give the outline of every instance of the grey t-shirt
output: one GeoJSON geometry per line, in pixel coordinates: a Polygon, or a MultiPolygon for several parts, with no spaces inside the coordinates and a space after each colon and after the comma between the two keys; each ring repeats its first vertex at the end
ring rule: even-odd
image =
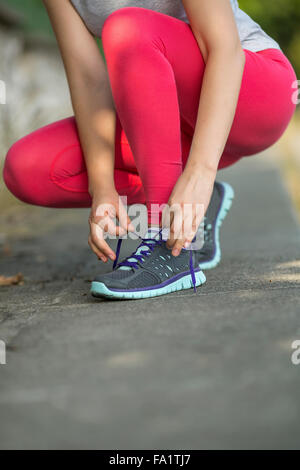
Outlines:
{"type": "MultiPolygon", "coordinates": [[[[132,6],[146,8],[172,16],[188,23],[189,21],[181,0],[71,0],[74,6],[90,31],[96,36],[101,37],[101,32],[104,21],[108,15],[119,8],[132,6]]],[[[240,38],[243,48],[253,51],[263,50],[269,48],[281,49],[278,43],[265,32],[252,18],[239,8],[238,0],[231,0],[231,2],[240,38]]]]}

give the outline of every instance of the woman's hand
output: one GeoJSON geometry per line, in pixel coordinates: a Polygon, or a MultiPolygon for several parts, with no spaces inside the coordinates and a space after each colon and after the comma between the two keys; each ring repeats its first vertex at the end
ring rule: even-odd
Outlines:
{"type": "Polygon", "coordinates": [[[109,188],[93,191],[92,198],[92,205],[89,219],[90,229],[90,233],[88,243],[92,250],[103,262],[107,262],[108,258],[115,260],[116,256],[114,252],[105,241],[105,233],[108,233],[114,236],[123,236],[129,231],[134,231],[134,228],[123,204],[121,199],[114,186],[110,186],[109,188]],[[119,222],[119,226],[116,225],[114,219],[117,218],[119,222]]]}
{"type": "Polygon", "coordinates": [[[163,227],[170,227],[169,239],[167,241],[168,248],[172,249],[172,255],[177,256],[179,255],[183,247],[187,248],[192,241],[196,233],[208,207],[212,193],[216,174],[215,170],[204,168],[193,171],[184,171],[175,184],[167,205],[163,211],[162,222],[163,227]]]}

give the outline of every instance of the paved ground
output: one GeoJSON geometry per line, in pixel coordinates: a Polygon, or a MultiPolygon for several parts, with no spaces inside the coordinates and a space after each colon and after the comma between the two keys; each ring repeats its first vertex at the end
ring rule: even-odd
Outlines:
{"type": "Polygon", "coordinates": [[[222,231],[223,260],[219,267],[207,272],[207,284],[198,290],[198,296],[191,291],[149,300],[125,302],[98,301],[88,296],[89,281],[101,267],[87,246],[87,211],[36,210],[34,219],[24,219],[25,235],[14,242],[11,255],[2,256],[0,272],[7,275],[22,271],[26,281],[23,286],[1,287],[0,337],[8,343],[7,366],[0,366],[0,448],[101,448],[107,449],[182,448],[300,448],[300,368],[291,363],[291,342],[300,338],[300,249],[299,230],[276,168],[271,165],[268,157],[256,156],[223,173],[221,178],[232,183],[236,192],[236,199],[222,231]]]}

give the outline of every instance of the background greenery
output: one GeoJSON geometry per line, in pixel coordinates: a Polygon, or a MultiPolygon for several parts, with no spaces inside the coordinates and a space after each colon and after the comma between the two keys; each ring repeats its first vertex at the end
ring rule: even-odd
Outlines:
{"type": "Polygon", "coordinates": [[[249,14],[254,20],[258,22],[267,33],[279,42],[280,46],[289,58],[296,70],[298,76],[300,73],[300,0],[240,0],[239,3],[241,8],[249,14]]]}
{"type": "MultiPolygon", "coordinates": [[[[250,15],[253,19],[259,23],[266,32],[279,42],[282,49],[289,58],[300,77],[300,0],[239,0],[240,7],[250,15]]],[[[49,39],[53,37],[50,25],[43,5],[42,0],[0,0],[0,6],[3,5],[14,12],[17,12],[20,16],[19,28],[25,31],[27,35],[36,37],[45,36],[49,39]]]]}

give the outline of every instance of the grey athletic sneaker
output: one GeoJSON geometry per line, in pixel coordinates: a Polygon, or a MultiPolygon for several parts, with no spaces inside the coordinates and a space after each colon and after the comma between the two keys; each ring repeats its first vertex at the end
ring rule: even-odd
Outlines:
{"type": "Polygon", "coordinates": [[[199,253],[199,261],[201,269],[210,269],[216,267],[219,263],[221,259],[221,251],[220,246],[219,231],[223,221],[232,204],[232,201],[234,197],[234,190],[228,183],[222,182],[215,182],[213,191],[209,206],[204,217],[204,243],[199,253]]]}
{"type": "MultiPolygon", "coordinates": [[[[113,299],[138,299],[158,296],[181,290],[199,286],[206,281],[206,277],[199,267],[198,255],[200,251],[188,250],[183,249],[179,256],[175,257],[171,254],[171,250],[166,247],[166,243],[162,238],[161,231],[154,238],[144,238],[134,253],[116,266],[112,272],[98,276],[92,281],[91,294],[96,297],[101,297],[113,299]]],[[[122,239],[119,239],[117,254],[118,255],[121,242],[122,239]]]]}

